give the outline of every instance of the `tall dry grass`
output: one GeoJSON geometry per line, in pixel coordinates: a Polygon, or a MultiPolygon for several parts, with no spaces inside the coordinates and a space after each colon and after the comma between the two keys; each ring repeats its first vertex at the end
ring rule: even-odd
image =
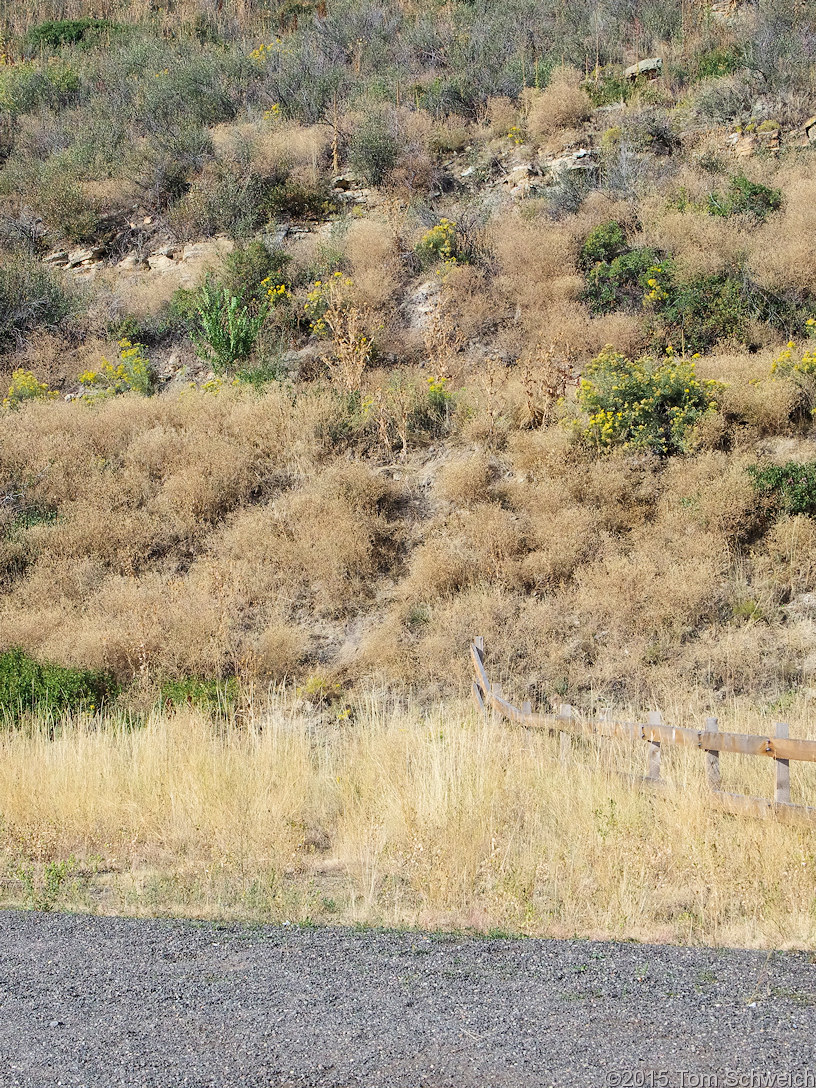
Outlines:
{"type": "MultiPolygon", "coordinates": [[[[664,763],[671,786],[664,798],[634,792],[616,772],[642,769],[643,750],[620,744],[574,744],[570,765],[559,764],[557,740],[483,720],[454,703],[421,713],[375,693],[359,701],[353,719],[340,722],[317,716],[280,693],[220,725],[191,710],[153,713],[140,729],[110,720],[73,719],[52,725],[42,722],[0,734],[0,787],[4,902],[72,906],[99,911],[431,927],[777,947],[813,947],[816,942],[813,835],[806,829],[721,815],[707,803],[700,754],[668,751],[664,763]],[[46,882],[62,862],[70,863],[58,892],[47,900],[46,882]]],[[[769,795],[770,761],[756,760],[725,765],[727,787],[769,795]]],[[[801,800],[816,801],[816,778],[799,774],[793,785],[801,800]]]]}

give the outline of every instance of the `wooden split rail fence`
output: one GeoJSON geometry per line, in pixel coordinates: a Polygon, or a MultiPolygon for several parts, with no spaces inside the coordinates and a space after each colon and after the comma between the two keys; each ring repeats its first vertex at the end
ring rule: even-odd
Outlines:
{"type": "Polygon", "coordinates": [[[645,723],[613,721],[606,714],[591,719],[580,716],[570,705],[562,705],[557,714],[545,715],[533,713],[530,702],[524,702],[520,709],[505,699],[501,686],[490,682],[485,666],[484,638],[475,638],[470,650],[475,676],[472,691],[475,704],[482,713],[491,713],[525,727],[560,734],[560,758],[564,761],[568,756],[573,736],[614,738],[647,743],[647,774],[635,779],[636,784],[659,789],[667,784],[661,776],[661,747],[670,745],[697,749],[705,753],[707,781],[712,800],[726,811],[758,817],[774,815],[783,820],[795,822],[816,822],[816,809],[791,802],[790,761],[816,762],[816,740],[789,738],[787,723],[777,723],[773,737],[719,731],[717,717],[707,717],[704,730],[670,726],[664,723],[659,712],[649,713],[645,723]],[[770,758],[775,762],[775,796],[774,801],[726,792],[721,789],[719,757],[722,752],[770,758]]]}

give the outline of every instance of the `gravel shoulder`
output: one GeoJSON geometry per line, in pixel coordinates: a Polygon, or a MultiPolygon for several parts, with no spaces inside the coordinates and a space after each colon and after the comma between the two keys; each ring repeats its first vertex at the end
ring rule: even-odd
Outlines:
{"type": "Polygon", "coordinates": [[[329,1088],[491,1088],[525,1086],[682,1086],[816,1084],[816,966],[807,953],[773,953],[579,941],[474,939],[457,936],[341,930],[230,926],[13,912],[0,913],[0,1082],[1,1088],[170,1086],[325,1086],[329,1088]]]}

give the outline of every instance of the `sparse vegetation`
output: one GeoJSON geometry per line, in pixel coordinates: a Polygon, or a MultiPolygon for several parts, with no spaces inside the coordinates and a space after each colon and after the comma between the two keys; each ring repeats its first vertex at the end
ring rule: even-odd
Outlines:
{"type": "MultiPolygon", "coordinates": [[[[35,1],[0,11],[0,651],[10,660],[8,758],[26,768],[47,749],[89,768],[95,751],[112,776],[98,827],[52,813],[42,828],[6,782],[0,813],[14,843],[53,840],[48,859],[58,866],[112,826],[133,835],[115,792],[135,767],[134,789],[164,798],[168,769],[150,747],[180,760],[193,820],[155,800],[150,835],[199,866],[213,913],[250,902],[244,876],[266,856],[279,874],[274,905],[302,892],[311,842],[337,841],[363,920],[474,916],[545,933],[609,900],[613,869],[583,901],[576,882],[561,898],[515,845],[501,864],[485,846],[461,851],[478,824],[503,837],[512,813],[533,812],[530,852],[569,834],[529,801],[551,770],[544,749],[532,779],[515,754],[463,816],[420,797],[414,780],[393,781],[402,815],[384,815],[365,797],[405,752],[362,695],[372,685],[403,691],[422,708],[468,690],[467,640],[487,636],[496,671],[538,704],[684,706],[693,693],[700,714],[797,705],[805,729],[814,674],[811,598],[816,590],[813,455],[816,187],[805,123],[813,111],[816,23],[806,4],[746,5],[738,18],[714,18],[700,5],[602,2],[569,10],[554,0],[476,6],[467,0],[215,5],[35,1]],[[206,806],[227,812],[236,782],[244,804],[263,812],[239,844],[206,806]],[[231,862],[217,893],[205,833],[209,820],[231,862]],[[189,728],[198,755],[222,786],[209,795],[179,740],[189,728]],[[105,697],[112,716],[93,734],[87,716],[105,697]],[[250,769],[250,752],[266,747],[284,762],[250,769]],[[628,66],[654,54],[663,66],[637,75],[628,66]],[[146,728],[117,735],[119,716],[146,728]],[[353,876],[356,855],[377,878],[353,876]]],[[[694,867],[684,862],[666,886],[666,933],[764,941],[750,922],[770,896],[727,880],[728,895],[705,911],[680,892],[694,867]]],[[[680,832],[673,816],[649,839],[642,800],[625,801],[588,765],[587,806],[576,826],[614,847],[620,821],[658,857],[680,832]]],[[[508,737],[477,729],[458,712],[439,743],[412,718],[410,751],[443,782],[445,759],[475,771],[508,737]]],[[[71,882],[21,856],[28,901],[62,903],[71,882]]],[[[660,899],[659,885],[642,871],[631,887],[660,899]]],[[[641,915],[644,931],[663,932],[658,915],[641,915]]],[[[607,909],[604,933],[627,929],[607,909]]],[[[812,935],[789,903],[782,915],[812,935]]],[[[623,835],[613,864],[626,866],[623,835]]]]}

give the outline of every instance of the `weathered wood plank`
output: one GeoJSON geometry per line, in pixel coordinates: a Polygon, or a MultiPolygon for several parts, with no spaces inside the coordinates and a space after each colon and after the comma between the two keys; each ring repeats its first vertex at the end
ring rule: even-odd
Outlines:
{"type": "MultiPolygon", "coordinates": [[[[649,739],[647,749],[647,770],[646,777],[652,781],[656,781],[660,780],[661,755],[660,742],[653,739],[649,739]]],[[[649,726],[662,726],[662,714],[658,711],[648,713],[648,722],[649,726]]]]}
{"type": "Polygon", "coordinates": [[[767,799],[751,797],[717,790],[711,796],[719,808],[735,814],[764,818],[775,816],[781,821],[791,823],[816,823],[816,808],[788,803],[776,803],[767,799]]]}
{"type": "Polygon", "coordinates": [[[487,693],[491,690],[491,685],[485,669],[481,655],[483,651],[479,649],[478,645],[475,643],[471,645],[471,657],[478,682],[483,692],[487,693]]]}
{"type": "Polygon", "coordinates": [[[478,684],[474,681],[472,685],[472,697],[476,710],[485,715],[486,709],[481,689],[478,684]]]}
{"type": "MultiPolygon", "coordinates": [[[[788,759],[775,758],[775,803],[791,803],[791,796],[790,763],[788,759]]],[[[775,726],[776,738],[787,738],[789,731],[788,723],[777,722],[775,726]]]]}
{"type": "MultiPolygon", "coordinates": [[[[721,775],[718,751],[708,749],[706,752],[706,777],[710,789],[714,791],[720,790],[721,786],[721,775]]],[[[718,718],[709,716],[706,720],[706,732],[710,733],[714,733],[718,731],[718,718]]]]}
{"type": "Polygon", "coordinates": [[[525,701],[520,710],[503,698],[501,685],[491,685],[483,664],[484,640],[476,640],[470,647],[477,680],[472,686],[473,702],[482,710],[491,709],[503,717],[527,727],[560,734],[560,753],[562,762],[568,753],[571,735],[604,736],[647,741],[649,745],[649,773],[645,776],[621,775],[639,787],[664,789],[667,784],[660,777],[660,747],[662,743],[698,748],[706,751],[706,771],[713,801],[721,809],[736,814],[765,818],[771,816],[790,823],[816,823],[816,809],[790,803],[790,758],[816,763],[816,741],[790,739],[785,723],[777,723],[775,738],[719,732],[717,718],[706,718],[706,729],[701,731],[664,725],[658,712],[651,713],[646,724],[609,721],[604,711],[597,720],[581,719],[570,705],[563,704],[555,715],[532,714],[530,703],[525,701]],[[770,757],[776,759],[776,800],[772,801],[725,792],[720,789],[719,753],[723,751],[770,757]]]}
{"type": "Polygon", "coordinates": [[[563,731],[586,736],[602,736],[701,749],[710,754],[724,752],[777,759],[816,762],[816,740],[720,732],[715,728],[700,730],[654,723],[617,722],[599,719],[585,720],[573,714],[567,717],[560,714],[546,715],[527,713],[527,705],[521,711],[501,696],[501,686],[492,687],[475,643],[470,650],[478,682],[485,695],[485,703],[499,714],[526,727],[545,730],[551,733],[563,731]]]}

